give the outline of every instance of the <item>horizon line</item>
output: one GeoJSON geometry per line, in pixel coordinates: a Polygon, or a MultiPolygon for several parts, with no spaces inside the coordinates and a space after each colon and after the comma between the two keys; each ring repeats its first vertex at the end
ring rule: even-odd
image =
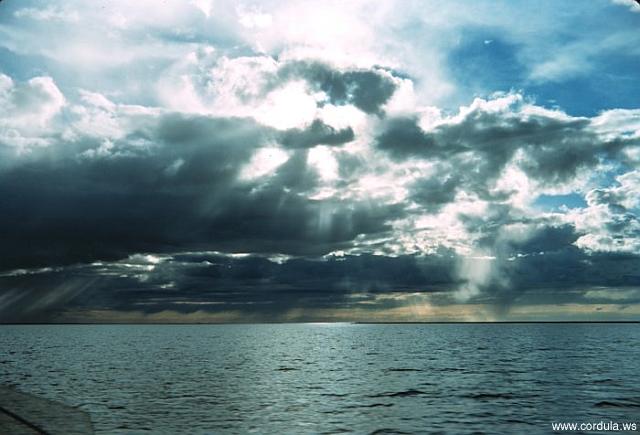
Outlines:
{"type": "Polygon", "coordinates": [[[306,324],[310,325],[317,324],[343,324],[366,325],[412,325],[465,324],[640,324],[640,320],[520,320],[510,320],[508,321],[295,321],[287,322],[283,321],[243,322],[0,322],[0,326],[11,326],[76,325],[187,325],[270,325],[279,324],[283,325],[306,324]]]}

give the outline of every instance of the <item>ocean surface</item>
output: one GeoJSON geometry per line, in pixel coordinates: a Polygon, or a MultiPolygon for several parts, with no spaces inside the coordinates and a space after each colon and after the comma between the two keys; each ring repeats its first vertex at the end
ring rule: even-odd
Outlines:
{"type": "Polygon", "coordinates": [[[640,324],[445,324],[379,325],[357,324],[283,324],[275,325],[118,325],[0,326],[0,383],[88,411],[97,434],[203,434],[226,433],[293,434],[349,433],[368,434],[401,433],[494,433],[498,434],[551,433],[551,422],[640,422],[640,324]]]}

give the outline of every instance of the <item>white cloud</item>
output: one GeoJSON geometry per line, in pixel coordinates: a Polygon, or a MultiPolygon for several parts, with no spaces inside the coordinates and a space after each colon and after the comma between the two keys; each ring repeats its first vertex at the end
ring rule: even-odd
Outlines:
{"type": "Polygon", "coordinates": [[[77,11],[71,10],[67,10],[54,6],[50,5],[42,9],[34,8],[26,8],[20,9],[14,12],[14,16],[18,18],[28,18],[40,21],[50,21],[75,22],[79,21],[80,17],[77,11]]]}
{"type": "Polygon", "coordinates": [[[640,171],[636,170],[616,177],[617,185],[612,187],[595,189],[591,190],[586,196],[588,207],[567,213],[566,219],[575,225],[577,230],[584,233],[575,243],[578,247],[592,251],[609,252],[626,252],[635,253],[640,251],[640,171]]]}
{"type": "Polygon", "coordinates": [[[315,117],[317,108],[317,100],[310,93],[304,82],[293,82],[280,89],[275,90],[267,95],[263,102],[257,106],[253,116],[261,123],[272,126],[279,129],[285,129],[303,126],[312,122],[315,117]]]}
{"type": "Polygon", "coordinates": [[[124,104],[117,104],[101,94],[79,89],[80,101],[69,108],[69,118],[64,126],[64,133],[67,138],[88,137],[100,138],[106,140],[101,147],[103,153],[111,150],[112,146],[105,146],[112,141],[123,138],[134,129],[142,124],[142,120],[148,117],[153,118],[162,112],[158,109],[124,104]]]}
{"type": "Polygon", "coordinates": [[[4,113],[0,121],[0,140],[15,147],[21,151],[27,150],[32,145],[38,146],[48,144],[47,137],[53,128],[54,119],[66,104],[66,99],[51,77],[35,77],[25,82],[15,82],[8,76],[0,74],[0,112],[4,113]]]}
{"type": "Polygon", "coordinates": [[[634,0],[610,0],[612,1],[612,3],[620,5],[626,6],[632,11],[638,13],[640,13],[640,5],[634,0]]]}
{"type": "Polygon", "coordinates": [[[332,181],[337,179],[339,175],[338,172],[338,163],[330,148],[325,146],[317,146],[309,151],[307,162],[316,169],[321,178],[325,181],[332,181]]]}
{"type": "Polygon", "coordinates": [[[243,180],[253,180],[273,174],[274,170],[275,170],[287,161],[290,157],[288,153],[280,148],[274,147],[266,147],[258,150],[253,156],[250,162],[241,170],[240,177],[243,180]]]}
{"type": "Polygon", "coordinates": [[[236,9],[239,19],[240,24],[245,27],[251,29],[262,29],[270,27],[272,24],[272,17],[269,13],[264,13],[261,9],[255,6],[249,8],[243,5],[239,5],[236,9]]]}
{"type": "Polygon", "coordinates": [[[212,0],[191,0],[191,4],[201,11],[205,16],[207,19],[211,16],[214,9],[213,2],[212,0]]]}
{"type": "Polygon", "coordinates": [[[615,109],[605,111],[591,121],[595,130],[606,140],[612,140],[616,138],[622,137],[626,139],[640,138],[640,109],[615,109]]]}

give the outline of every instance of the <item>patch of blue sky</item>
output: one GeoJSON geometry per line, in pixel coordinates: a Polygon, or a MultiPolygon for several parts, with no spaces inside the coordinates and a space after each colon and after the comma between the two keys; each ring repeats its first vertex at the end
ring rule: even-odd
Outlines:
{"type": "Polygon", "coordinates": [[[525,67],[518,57],[519,49],[518,45],[503,38],[493,28],[471,28],[464,31],[458,44],[448,55],[448,68],[449,72],[456,82],[462,99],[467,100],[473,96],[487,96],[497,91],[508,91],[522,87],[526,77],[527,72],[525,67]]]}
{"type": "Polygon", "coordinates": [[[9,76],[18,81],[26,81],[36,76],[51,75],[51,68],[46,66],[47,60],[44,56],[32,55],[20,55],[13,52],[4,47],[0,47],[0,72],[9,76]]]}
{"type": "Polygon", "coordinates": [[[592,177],[591,181],[596,184],[600,187],[610,187],[618,184],[617,177],[626,173],[633,170],[634,168],[628,165],[621,162],[608,159],[603,160],[604,165],[610,167],[610,169],[606,171],[595,172],[592,177]]]}
{"type": "Polygon", "coordinates": [[[638,81],[640,74],[640,56],[623,54],[609,54],[597,56],[597,66],[595,74],[586,75],[525,86],[522,87],[527,95],[533,96],[538,104],[548,107],[557,107],[574,116],[593,116],[603,111],[617,108],[630,109],[636,108],[640,97],[640,88],[638,81]]]}
{"type": "Polygon", "coordinates": [[[638,83],[640,60],[637,48],[640,44],[640,14],[632,12],[628,8],[608,2],[594,2],[569,10],[561,4],[545,4],[564,16],[565,24],[563,28],[549,28],[547,34],[530,33],[514,31],[510,27],[472,26],[460,29],[459,39],[447,54],[447,68],[457,87],[458,93],[456,104],[476,96],[486,97],[497,91],[520,91],[534,99],[537,104],[551,108],[558,108],[574,116],[593,116],[603,111],[616,108],[636,108],[640,97],[640,87],[638,83]],[[556,69],[546,75],[537,71],[542,63],[557,63],[556,69]]]}
{"type": "Polygon", "coordinates": [[[540,195],[533,203],[534,207],[546,212],[555,211],[561,211],[565,209],[585,208],[587,204],[583,196],[577,193],[569,193],[571,194],[557,195],[540,195]]]}

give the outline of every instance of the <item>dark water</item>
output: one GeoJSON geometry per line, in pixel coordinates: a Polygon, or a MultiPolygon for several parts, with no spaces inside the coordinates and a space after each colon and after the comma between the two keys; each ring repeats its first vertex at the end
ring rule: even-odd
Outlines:
{"type": "Polygon", "coordinates": [[[89,412],[97,432],[114,434],[177,433],[455,433],[551,433],[551,421],[606,422],[640,421],[640,324],[502,324],[432,325],[296,325],[64,326],[0,326],[0,383],[16,385],[19,389],[73,405],[89,412]]]}

